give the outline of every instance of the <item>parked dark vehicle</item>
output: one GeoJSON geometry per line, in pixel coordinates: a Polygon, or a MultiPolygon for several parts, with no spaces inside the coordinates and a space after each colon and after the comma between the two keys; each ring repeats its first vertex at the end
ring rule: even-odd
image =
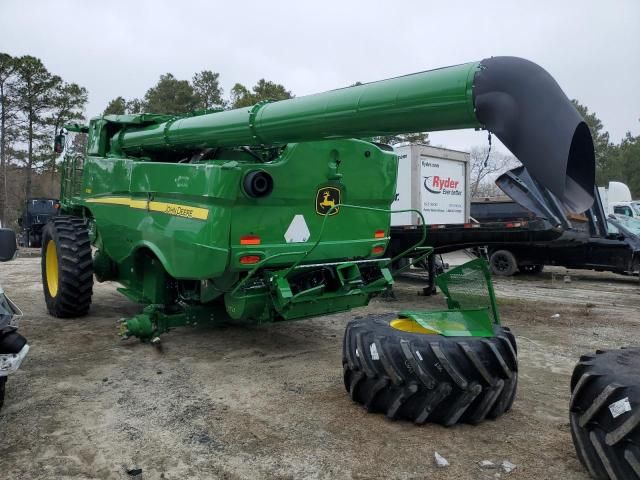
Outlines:
{"type": "MultiPolygon", "coordinates": [[[[15,373],[20,366],[29,351],[29,346],[26,339],[21,335],[17,333],[17,328],[16,321],[23,315],[20,310],[5,294],[0,285],[0,409],[4,402],[5,389],[8,375],[15,373]]],[[[0,228],[0,262],[8,261],[14,258],[17,247],[15,234],[12,230],[0,228]]]]}
{"type": "Polygon", "coordinates": [[[515,201],[524,207],[539,219],[550,223],[561,234],[555,238],[543,241],[521,242],[493,242],[485,244],[492,272],[497,275],[511,275],[519,271],[525,273],[540,273],[546,265],[559,265],[571,268],[609,270],[621,273],[632,271],[636,248],[626,243],[621,234],[609,233],[607,222],[597,189],[594,189],[594,201],[591,208],[579,215],[566,213],[574,210],[571,205],[565,204],[538,182],[521,166],[500,176],[496,181],[499,188],[515,201]]]}
{"type": "Polygon", "coordinates": [[[565,231],[558,239],[548,242],[524,244],[498,244],[488,246],[487,251],[492,272],[498,275],[511,275],[519,271],[523,273],[540,273],[545,265],[557,265],[577,269],[592,269],[598,271],[607,271],[628,275],[640,275],[640,220],[620,215],[612,215],[606,219],[608,233],[604,236],[586,236],[582,232],[573,230],[565,231]]]}
{"type": "Polygon", "coordinates": [[[51,217],[59,214],[60,203],[58,199],[46,198],[29,198],[25,203],[25,208],[18,222],[21,228],[20,242],[21,246],[36,248],[41,247],[42,230],[51,217]]]}

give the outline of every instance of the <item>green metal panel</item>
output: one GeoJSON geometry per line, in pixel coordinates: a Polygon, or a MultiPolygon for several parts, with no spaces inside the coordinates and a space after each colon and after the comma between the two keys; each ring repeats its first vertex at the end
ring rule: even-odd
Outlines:
{"type": "Polygon", "coordinates": [[[496,324],[500,324],[500,319],[490,272],[486,261],[480,257],[454,268],[436,277],[436,283],[445,295],[447,299],[447,304],[450,309],[467,309],[482,308],[487,309],[496,324]]]}
{"type": "MultiPolygon", "coordinates": [[[[205,279],[219,277],[228,270],[248,270],[254,267],[239,264],[240,257],[251,254],[264,258],[284,252],[304,251],[317,239],[324,217],[316,212],[316,194],[320,188],[330,184],[342,192],[342,201],[387,209],[395,193],[397,159],[395,155],[367,142],[356,140],[289,144],[276,161],[264,164],[220,160],[198,164],[178,164],[95,157],[88,157],[84,168],[83,195],[75,201],[87,208],[96,221],[103,250],[117,263],[122,263],[139,248],[148,248],[158,257],[170,275],[178,279],[205,279]],[[243,174],[257,168],[269,172],[274,180],[274,190],[268,197],[257,199],[246,196],[240,187],[243,174]],[[310,231],[308,242],[287,244],[285,233],[296,215],[302,215],[310,231]],[[206,211],[207,219],[194,219],[153,209],[153,205],[166,203],[206,211]],[[260,245],[239,245],[242,235],[260,236],[260,245]],[[340,158],[338,173],[330,165],[340,158]]],[[[388,212],[372,211],[359,212],[345,211],[328,219],[321,244],[307,259],[307,263],[371,257],[374,245],[387,246],[390,216],[388,212]],[[378,229],[386,232],[383,239],[373,237],[378,229]]],[[[291,263],[291,258],[284,259],[272,265],[291,263]]]]}

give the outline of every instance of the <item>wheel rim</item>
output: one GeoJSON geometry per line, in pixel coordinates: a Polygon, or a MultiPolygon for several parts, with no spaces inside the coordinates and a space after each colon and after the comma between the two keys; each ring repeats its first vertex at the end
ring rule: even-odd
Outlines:
{"type": "Polygon", "coordinates": [[[495,268],[499,271],[503,272],[509,269],[509,262],[504,255],[499,255],[494,260],[494,262],[495,268]]]}
{"type": "Polygon", "coordinates": [[[48,240],[45,256],[46,274],[47,286],[50,296],[53,297],[57,296],[59,281],[59,272],[57,252],[55,242],[52,240],[48,240]]]}
{"type": "Polygon", "coordinates": [[[412,333],[427,334],[431,335],[438,334],[438,332],[433,330],[428,329],[419,324],[418,322],[412,319],[406,318],[396,318],[389,323],[391,327],[408,333],[412,333]]]}

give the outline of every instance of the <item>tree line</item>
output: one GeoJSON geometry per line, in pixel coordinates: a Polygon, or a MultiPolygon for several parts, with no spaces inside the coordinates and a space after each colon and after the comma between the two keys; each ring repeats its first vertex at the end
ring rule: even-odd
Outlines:
{"type": "Polygon", "coordinates": [[[588,108],[577,101],[572,99],[574,105],[583,117],[590,129],[594,143],[596,164],[596,182],[598,186],[606,187],[609,181],[619,181],[627,184],[630,189],[634,199],[640,198],[640,135],[633,135],[628,131],[619,143],[612,142],[609,133],[605,130],[601,121],[594,112],[590,112],[588,108]]]}
{"type": "MultiPolygon", "coordinates": [[[[28,55],[16,57],[0,52],[0,222],[3,226],[16,220],[25,199],[33,194],[56,195],[56,163],[58,159],[52,148],[52,139],[65,122],[85,120],[84,112],[88,99],[88,91],[78,84],[66,81],[48,70],[40,59],[28,55]],[[12,172],[14,178],[8,179],[8,172],[12,172]]],[[[204,69],[189,80],[178,79],[171,73],[165,74],[139,98],[116,97],[107,104],[103,114],[133,114],[143,112],[179,115],[195,110],[240,108],[250,106],[264,100],[280,100],[293,98],[294,94],[283,85],[261,78],[251,89],[237,82],[226,97],[220,83],[220,73],[204,69]]],[[[590,128],[594,141],[596,157],[596,181],[602,187],[612,179],[627,183],[635,198],[640,197],[640,137],[629,133],[618,143],[612,142],[600,119],[585,106],[573,99],[574,104],[590,128]]],[[[472,151],[472,184],[475,196],[496,193],[492,185],[495,174],[517,163],[513,157],[495,152],[488,156],[486,147],[475,147],[472,151]]],[[[429,143],[428,132],[403,135],[378,137],[373,140],[393,145],[402,142],[429,143]]],[[[361,85],[358,81],[350,86],[361,85]]]]}
{"type": "Polygon", "coordinates": [[[161,75],[156,85],[148,89],[143,98],[134,98],[127,100],[123,96],[119,96],[109,102],[103,114],[132,114],[144,112],[177,115],[197,110],[214,109],[230,109],[250,106],[263,100],[282,100],[292,98],[293,94],[282,85],[262,78],[250,89],[237,82],[231,89],[229,98],[224,98],[224,92],[220,84],[220,73],[205,70],[195,74],[190,81],[177,79],[172,73],[161,75]]]}
{"type": "Polygon", "coordinates": [[[0,223],[5,224],[8,207],[16,207],[8,204],[10,187],[7,172],[10,165],[24,168],[23,200],[32,194],[33,174],[50,173],[51,184],[54,182],[56,156],[51,147],[53,137],[66,121],[84,120],[84,109],[88,99],[88,90],[75,83],[64,81],[61,77],[50,72],[40,59],[28,55],[16,57],[0,52],[0,191],[0,223]]]}

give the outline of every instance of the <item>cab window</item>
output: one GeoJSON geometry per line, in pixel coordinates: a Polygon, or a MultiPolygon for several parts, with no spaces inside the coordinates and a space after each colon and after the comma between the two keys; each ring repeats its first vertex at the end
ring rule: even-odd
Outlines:
{"type": "Polygon", "coordinates": [[[620,232],[618,228],[611,223],[609,222],[607,222],[607,228],[608,234],[619,234],[620,232]]]}
{"type": "Polygon", "coordinates": [[[628,216],[632,217],[633,213],[630,207],[628,206],[614,206],[614,213],[628,216]]]}

